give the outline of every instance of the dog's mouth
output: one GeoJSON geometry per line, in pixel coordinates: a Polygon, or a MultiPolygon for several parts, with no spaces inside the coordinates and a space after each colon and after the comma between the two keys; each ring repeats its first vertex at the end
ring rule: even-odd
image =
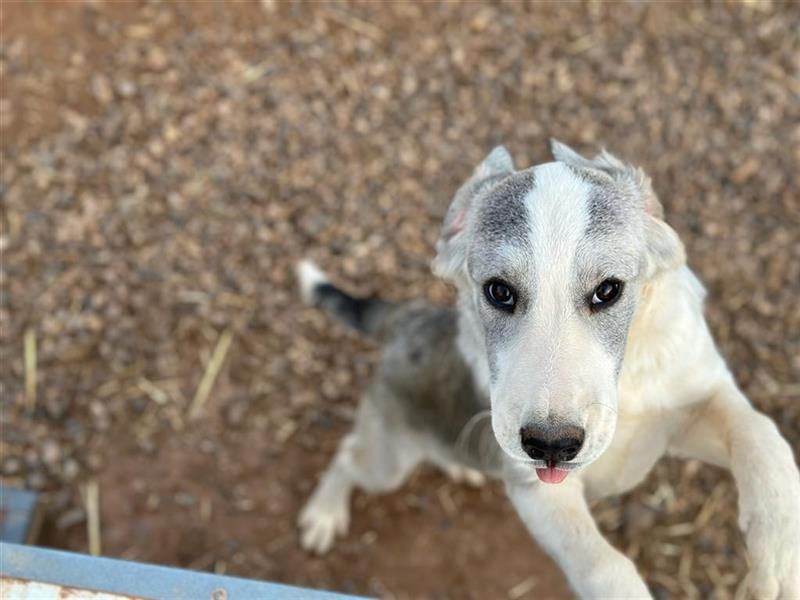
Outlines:
{"type": "Polygon", "coordinates": [[[555,461],[534,461],[537,463],[543,463],[545,466],[536,466],[535,471],[540,481],[551,484],[558,484],[564,481],[571,470],[575,469],[578,465],[562,463],[555,461]]]}

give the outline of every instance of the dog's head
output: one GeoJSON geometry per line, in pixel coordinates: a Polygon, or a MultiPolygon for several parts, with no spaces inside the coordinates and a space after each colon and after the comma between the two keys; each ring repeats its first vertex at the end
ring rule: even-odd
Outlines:
{"type": "Polygon", "coordinates": [[[662,209],[645,174],[605,152],[590,160],[554,140],[552,148],[556,161],[516,172],[511,157],[502,146],[493,150],[456,194],[444,222],[433,267],[436,274],[457,284],[463,307],[482,333],[489,370],[492,424],[497,441],[507,454],[532,463],[543,481],[560,482],[569,471],[597,459],[610,443],[616,425],[617,384],[628,332],[646,283],[663,271],[678,268],[685,260],[682,244],[675,233],[662,219],[662,209]]]}

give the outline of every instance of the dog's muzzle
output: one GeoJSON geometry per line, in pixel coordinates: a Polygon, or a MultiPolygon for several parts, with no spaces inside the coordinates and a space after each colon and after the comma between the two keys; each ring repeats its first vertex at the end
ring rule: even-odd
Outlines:
{"type": "Polygon", "coordinates": [[[529,425],[520,429],[521,444],[524,451],[533,460],[546,462],[547,467],[542,469],[537,469],[537,474],[542,481],[549,483],[559,483],[566,478],[567,470],[558,469],[559,464],[571,461],[580,453],[585,437],[585,429],[578,427],[570,426],[554,428],[529,425]]]}

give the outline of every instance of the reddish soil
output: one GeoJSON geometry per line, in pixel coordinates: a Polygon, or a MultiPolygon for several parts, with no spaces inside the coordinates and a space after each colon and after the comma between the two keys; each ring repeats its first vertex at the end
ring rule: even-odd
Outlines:
{"type": "MultiPolygon", "coordinates": [[[[355,496],[351,532],[324,558],[311,557],[298,547],[296,515],[351,422],[354,407],[375,360],[374,348],[297,302],[291,267],[298,257],[310,253],[349,290],[451,302],[453,292],[431,276],[428,266],[442,216],[454,189],[492,144],[506,143],[521,165],[544,161],[547,137],[556,136],[589,152],[601,144],[642,165],[653,177],[670,221],[685,241],[692,266],[709,287],[709,322],[743,389],[777,424],[796,451],[800,448],[800,311],[800,211],[797,199],[798,4],[762,2],[698,4],[389,3],[1,1],[2,287],[0,291],[1,481],[42,491],[48,513],[41,543],[86,552],[86,517],[79,489],[90,478],[99,482],[104,555],[389,598],[569,598],[564,578],[527,534],[496,483],[477,490],[454,484],[432,469],[422,467],[400,491],[382,497],[355,496]],[[233,331],[234,342],[199,419],[188,418],[189,405],[220,333],[233,331]],[[34,407],[26,403],[23,341],[27,330],[37,337],[39,383],[34,407]]],[[[635,560],[656,597],[732,598],[747,570],[736,519],[735,489],[728,475],[695,463],[662,462],[636,491],[593,508],[609,539],[635,560]]]]}

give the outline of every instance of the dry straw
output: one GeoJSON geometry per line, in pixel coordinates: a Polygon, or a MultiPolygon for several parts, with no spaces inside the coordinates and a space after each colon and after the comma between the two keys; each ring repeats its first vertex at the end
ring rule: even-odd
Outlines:
{"type": "Polygon", "coordinates": [[[91,479],[84,485],[82,489],[87,517],[87,530],[90,555],[98,556],[102,553],[99,495],[99,485],[95,479],[91,479]]]}
{"type": "Polygon", "coordinates": [[[192,401],[189,412],[189,418],[193,419],[199,416],[209,396],[218,375],[221,369],[233,339],[233,333],[229,328],[221,334],[217,342],[211,357],[206,365],[206,369],[192,401]]]}
{"type": "Polygon", "coordinates": [[[25,398],[26,408],[30,411],[34,411],[36,404],[37,374],[37,358],[36,335],[35,329],[31,327],[25,331],[24,338],[24,361],[25,383],[25,398]]]}

